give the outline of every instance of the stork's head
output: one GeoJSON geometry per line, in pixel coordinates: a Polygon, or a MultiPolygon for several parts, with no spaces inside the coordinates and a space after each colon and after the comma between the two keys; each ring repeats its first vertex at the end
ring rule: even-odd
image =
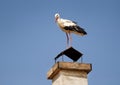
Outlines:
{"type": "Polygon", "coordinates": [[[60,17],[60,16],[57,12],[55,15],[55,22],[57,22],[57,21],[60,17]]]}

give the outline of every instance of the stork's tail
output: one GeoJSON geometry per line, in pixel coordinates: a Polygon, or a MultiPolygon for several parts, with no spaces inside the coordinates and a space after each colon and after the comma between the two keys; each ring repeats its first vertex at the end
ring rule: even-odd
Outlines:
{"type": "Polygon", "coordinates": [[[87,35],[87,33],[84,29],[79,26],[74,26],[74,31],[76,34],[80,34],[81,36],[86,35],[87,35]]]}

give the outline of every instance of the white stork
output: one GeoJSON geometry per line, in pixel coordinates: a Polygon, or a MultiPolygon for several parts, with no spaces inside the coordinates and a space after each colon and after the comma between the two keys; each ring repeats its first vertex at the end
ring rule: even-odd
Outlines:
{"type": "Polygon", "coordinates": [[[76,22],[69,20],[60,18],[60,16],[57,12],[55,15],[55,21],[61,29],[61,30],[65,32],[67,37],[67,47],[69,47],[69,41],[70,43],[70,47],[72,43],[72,40],[71,33],[76,33],[74,34],[81,35],[82,36],[87,34],[87,32],[85,32],[85,30],[79,26],[78,26],[76,22]]]}

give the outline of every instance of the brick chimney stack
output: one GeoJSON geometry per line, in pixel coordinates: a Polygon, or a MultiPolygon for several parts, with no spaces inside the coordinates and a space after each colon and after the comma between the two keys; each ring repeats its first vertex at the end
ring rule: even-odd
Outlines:
{"type": "Polygon", "coordinates": [[[58,62],[54,64],[52,68],[48,71],[47,76],[48,79],[52,80],[52,85],[88,85],[88,81],[87,77],[88,73],[92,70],[92,65],[90,64],[85,63],[71,62],[58,62]]]}

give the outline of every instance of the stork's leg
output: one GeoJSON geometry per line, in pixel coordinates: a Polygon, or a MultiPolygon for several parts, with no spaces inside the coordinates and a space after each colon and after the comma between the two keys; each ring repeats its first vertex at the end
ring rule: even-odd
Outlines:
{"type": "Polygon", "coordinates": [[[72,45],[72,37],[70,32],[69,32],[70,44],[71,47],[72,45]]]}
{"type": "Polygon", "coordinates": [[[66,33],[67,39],[67,49],[69,46],[69,37],[68,33],[66,33]]]}

